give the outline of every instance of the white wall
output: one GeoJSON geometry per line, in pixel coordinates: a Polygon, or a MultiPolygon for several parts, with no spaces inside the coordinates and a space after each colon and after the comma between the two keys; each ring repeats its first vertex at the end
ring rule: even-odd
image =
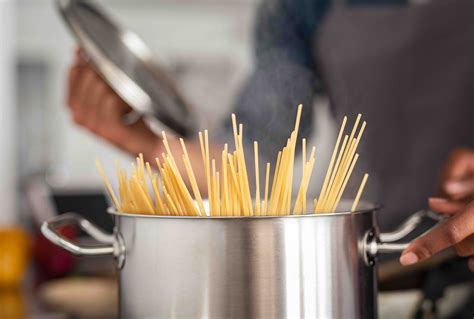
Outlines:
{"type": "Polygon", "coordinates": [[[0,109],[0,192],[1,196],[0,205],[0,226],[17,223],[17,203],[16,162],[16,145],[15,134],[16,114],[14,84],[15,79],[14,74],[14,50],[15,26],[14,22],[15,8],[13,0],[2,0],[0,3],[0,109]]]}

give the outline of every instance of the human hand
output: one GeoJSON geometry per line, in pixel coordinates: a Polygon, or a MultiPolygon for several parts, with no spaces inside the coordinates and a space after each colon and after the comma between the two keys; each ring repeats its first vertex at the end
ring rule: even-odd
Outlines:
{"type": "MultiPolygon", "coordinates": [[[[75,59],[69,71],[67,103],[74,122],[99,137],[111,143],[134,156],[142,153],[146,161],[154,163],[156,157],[160,157],[164,149],[161,137],[155,135],[142,119],[131,125],[124,124],[123,117],[132,110],[107,84],[84,58],[82,53],[78,48],[75,59]]],[[[195,141],[187,140],[187,144],[189,156],[193,165],[201,162],[201,152],[199,144],[195,141]]],[[[196,180],[204,195],[208,192],[204,170],[195,169],[196,180]]],[[[181,154],[182,150],[179,141],[176,137],[168,136],[171,150],[174,154],[181,154]]],[[[216,145],[210,145],[211,158],[217,158],[221,155],[220,150],[216,145]]],[[[178,158],[177,164],[180,171],[184,173],[185,169],[182,161],[178,158]]]]}
{"type": "Polygon", "coordinates": [[[452,152],[448,159],[443,170],[440,186],[440,192],[443,198],[429,198],[429,205],[432,210],[448,216],[447,220],[431,231],[415,240],[402,253],[400,260],[402,265],[411,265],[429,257],[438,252],[452,246],[459,256],[470,257],[468,263],[470,270],[474,272],[474,155],[474,151],[471,149],[459,149],[452,152]]]}
{"type": "Polygon", "coordinates": [[[73,121],[78,125],[84,128],[95,135],[136,156],[139,153],[143,153],[146,158],[150,159],[161,152],[162,148],[161,140],[155,135],[142,119],[130,125],[124,123],[124,116],[132,110],[107,84],[84,58],[82,52],[78,49],[76,53],[75,60],[69,70],[68,83],[67,102],[73,121]]]}

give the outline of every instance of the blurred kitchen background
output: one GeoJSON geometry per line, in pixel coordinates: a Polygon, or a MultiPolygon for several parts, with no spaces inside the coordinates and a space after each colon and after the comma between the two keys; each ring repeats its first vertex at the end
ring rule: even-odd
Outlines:
{"type": "MultiPolygon", "coordinates": [[[[1,120],[2,179],[0,185],[4,197],[1,218],[8,222],[30,217],[30,212],[17,190],[24,190],[32,176],[47,176],[55,185],[73,188],[102,186],[93,163],[96,157],[100,157],[104,163],[112,163],[117,158],[127,158],[123,153],[74,125],[66,108],[65,101],[67,72],[74,54],[75,43],[59,15],[52,0],[1,0],[0,94],[1,120]]],[[[148,45],[161,65],[170,73],[195,109],[201,127],[216,133],[223,119],[227,119],[236,96],[252,67],[252,41],[254,16],[259,0],[231,0],[219,1],[207,0],[159,1],[143,0],[102,0],[97,2],[124,26],[136,32],[148,45]]],[[[327,115],[327,107],[318,108],[317,141],[319,159],[327,157],[326,149],[332,142],[332,125],[327,115]]],[[[326,105],[325,98],[320,98],[315,102],[326,105]]]]}
{"type": "MultiPolygon", "coordinates": [[[[0,177],[0,189],[2,196],[0,203],[0,260],[10,260],[10,263],[0,262],[0,312],[0,318],[63,318],[61,309],[68,306],[63,286],[44,289],[43,280],[71,274],[82,274],[90,272],[107,272],[108,263],[98,260],[95,266],[80,267],[80,261],[63,255],[38,235],[38,226],[42,219],[74,206],[79,209],[102,210],[99,214],[105,215],[105,207],[100,180],[94,166],[94,160],[98,155],[104,163],[111,163],[118,158],[128,158],[124,154],[73,125],[70,120],[64,101],[67,69],[73,57],[75,44],[59,15],[52,0],[0,0],[0,177]],[[26,278],[18,278],[27,264],[26,278]]],[[[154,53],[156,58],[170,73],[198,111],[201,126],[213,130],[228,113],[234,97],[251,66],[251,42],[254,13],[258,0],[184,0],[180,1],[154,0],[104,0],[99,2],[122,24],[142,37],[154,53]]],[[[113,282],[98,282],[97,289],[116,289],[113,282]]],[[[66,285],[68,291],[82,291],[81,283],[75,282],[78,286],[70,283],[66,285]]],[[[94,306],[79,305],[75,308],[94,312],[94,306]]],[[[101,303],[106,306],[115,303],[113,292],[112,299],[106,299],[101,303]]],[[[96,222],[109,229],[109,221],[100,220],[96,222]]],[[[88,282],[88,287],[94,287],[94,282],[88,282]]]]}
{"type": "MultiPolygon", "coordinates": [[[[0,189],[2,196],[0,203],[0,297],[0,318],[70,318],[64,314],[73,312],[78,316],[99,314],[103,317],[114,317],[116,309],[116,287],[111,270],[112,260],[97,259],[86,264],[55,247],[39,235],[38,227],[44,219],[69,210],[78,211],[110,231],[112,223],[105,212],[107,204],[93,160],[99,156],[104,163],[112,163],[116,159],[128,159],[126,155],[72,124],[64,101],[67,69],[73,57],[75,44],[59,15],[52,0],[0,0],[0,189]],[[111,280],[94,279],[83,281],[84,275],[106,274],[111,280]],[[87,300],[97,301],[97,305],[79,302],[84,296],[84,290],[88,296],[98,296],[87,300]],[[54,281],[48,285],[43,283],[59,277],[68,277],[67,281],[54,281]]],[[[228,116],[235,97],[252,66],[252,40],[254,16],[259,0],[102,0],[98,2],[121,23],[141,36],[154,53],[157,60],[168,70],[197,111],[200,125],[212,131],[228,116]]],[[[326,108],[319,108],[317,130],[320,159],[327,157],[326,149],[332,141],[332,125],[326,108]]],[[[79,236],[74,229],[65,229],[63,235],[73,237],[79,236]]],[[[316,102],[326,104],[325,99],[321,98],[316,102]]]]}
{"type": "MultiPolygon", "coordinates": [[[[9,52],[3,63],[10,69],[4,81],[9,84],[7,99],[2,100],[2,111],[12,118],[13,126],[9,122],[9,137],[1,149],[17,155],[15,172],[20,182],[34,174],[46,174],[67,178],[69,185],[88,183],[99,180],[92,162],[97,155],[107,162],[120,156],[114,148],[72,125],[64,101],[66,72],[73,56],[74,42],[56,11],[52,1],[40,0],[2,1],[2,15],[8,19],[1,19],[9,25],[2,30],[10,29],[6,37],[6,48],[9,52]]],[[[196,1],[106,0],[100,2],[117,20],[140,35],[150,47],[158,60],[168,69],[189,99],[198,110],[202,126],[212,129],[229,111],[233,98],[251,65],[251,42],[253,13],[258,1],[247,0],[225,1],[196,1]]],[[[9,165],[3,165],[9,171],[9,165]]]]}
{"type": "MultiPolygon", "coordinates": [[[[0,201],[0,319],[45,318],[115,318],[117,310],[117,289],[112,258],[76,258],[56,247],[39,234],[39,226],[42,220],[73,209],[110,232],[113,224],[106,213],[107,204],[101,181],[94,165],[94,158],[100,157],[112,178],[114,159],[130,160],[128,156],[72,124],[64,100],[67,71],[74,54],[75,44],[59,15],[52,0],[0,0],[0,190],[2,197],[0,201]]],[[[228,117],[235,97],[252,67],[252,40],[255,11],[260,0],[96,0],[122,25],[136,32],[147,43],[162,66],[167,69],[196,110],[200,126],[215,132],[223,119],[228,117]]],[[[317,145],[319,165],[324,166],[327,161],[334,138],[334,125],[329,116],[327,99],[322,95],[314,101],[320,105],[315,111],[316,126],[315,137],[308,143],[317,145]]],[[[418,301],[419,291],[410,291],[402,296],[395,293],[380,294],[380,318],[406,318],[418,301]]],[[[76,229],[64,228],[61,234],[81,241],[81,235],[76,229]]],[[[320,184],[322,169],[315,171],[312,188],[320,184]]]]}

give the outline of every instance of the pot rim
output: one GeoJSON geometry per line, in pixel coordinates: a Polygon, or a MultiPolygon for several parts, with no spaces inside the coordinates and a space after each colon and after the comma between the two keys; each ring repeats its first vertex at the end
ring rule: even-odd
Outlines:
{"type": "Polygon", "coordinates": [[[313,217],[317,218],[320,217],[334,217],[352,215],[357,215],[364,214],[372,212],[376,212],[383,208],[383,205],[376,203],[374,204],[366,202],[369,204],[374,205],[370,208],[362,209],[357,210],[353,212],[349,211],[344,211],[332,213],[322,213],[316,214],[316,213],[296,215],[274,216],[204,216],[206,217],[198,216],[186,216],[156,215],[142,214],[128,213],[118,212],[114,207],[110,207],[106,210],[109,214],[120,217],[142,218],[161,219],[187,219],[210,220],[228,220],[263,219],[285,219],[290,218],[313,217]]]}

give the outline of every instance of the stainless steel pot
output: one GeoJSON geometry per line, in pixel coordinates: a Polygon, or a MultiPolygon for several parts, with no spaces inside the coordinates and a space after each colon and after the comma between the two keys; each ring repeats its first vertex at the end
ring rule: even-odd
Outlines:
{"type": "Polygon", "coordinates": [[[41,228],[44,235],[54,243],[77,255],[112,255],[116,257],[120,275],[120,318],[372,318],[377,317],[375,263],[377,253],[400,252],[409,244],[392,243],[408,235],[424,217],[438,218],[436,214],[424,211],[413,214],[399,229],[391,233],[379,234],[375,216],[378,207],[364,203],[363,209],[357,212],[279,217],[173,217],[123,214],[110,210],[115,219],[116,228],[113,235],[106,234],[86,220],[73,213],[64,214],[44,223],[41,228]],[[63,237],[56,231],[59,226],[76,223],[92,237],[101,242],[100,246],[82,246],[63,237]]]}

